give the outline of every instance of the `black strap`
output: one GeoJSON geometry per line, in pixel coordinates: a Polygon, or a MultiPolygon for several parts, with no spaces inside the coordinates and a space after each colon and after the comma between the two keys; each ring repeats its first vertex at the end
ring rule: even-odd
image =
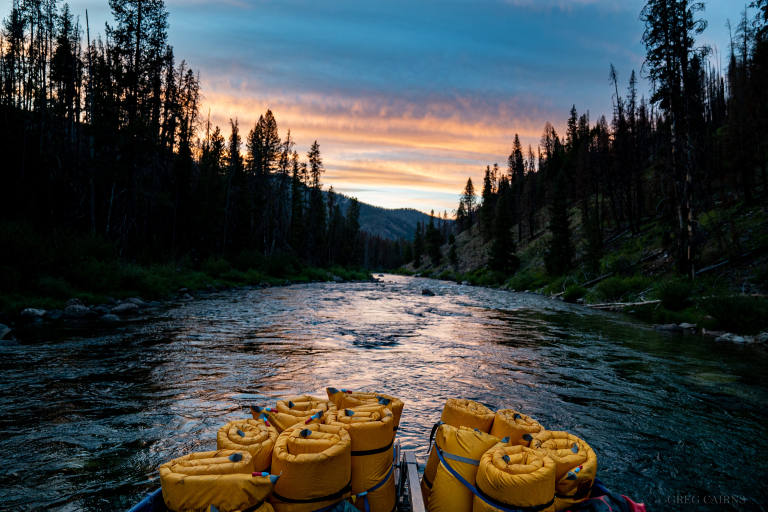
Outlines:
{"type": "Polygon", "coordinates": [[[343,497],[345,493],[351,492],[351,479],[350,482],[344,486],[341,490],[326,496],[316,498],[298,499],[289,498],[282,496],[273,490],[271,495],[280,501],[287,503],[313,503],[332,500],[343,497]]]}
{"type": "Polygon", "coordinates": [[[513,509],[517,512],[538,512],[546,509],[554,503],[554,497],[547,503],[535,506],[525,507],[515,505],[511,505],[495,499],[483,492],[481,488],[477,485],[476,489],[478,495],[488,502],[503,510],[513,509]]]}
{"type": "Polygon", "coordinates": [[[258,509],[264,504],[266,500],[261,500],[256,504],[252,506],[242,510],[241,512],[254,512],[258,509]]]}
{"type": "Polygon", "coordinates": [[[394,442],[394,438],[387,446],[380,448],[368,450],[354,451],[351,452],[351,456],[364,456],[376,454],[384,452],[388,450],[392,447],[394,442]]]}

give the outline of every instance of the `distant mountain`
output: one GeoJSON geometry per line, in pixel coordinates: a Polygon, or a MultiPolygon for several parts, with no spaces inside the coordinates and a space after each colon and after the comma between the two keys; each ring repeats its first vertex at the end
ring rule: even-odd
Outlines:
{"type": "MultiPolygon", "coordinates": [[[[429,223],[429,216],[417,210],[411,208],[389,209],[360,202],[360,218],[359,219],[362,230],[381,237],[394,240],[402,238],[408,240],[412,240],[418,222],[429,223]]],[[[341,208],[345,213],[351,199],[343,194],[337,194],[341,208]]]]}

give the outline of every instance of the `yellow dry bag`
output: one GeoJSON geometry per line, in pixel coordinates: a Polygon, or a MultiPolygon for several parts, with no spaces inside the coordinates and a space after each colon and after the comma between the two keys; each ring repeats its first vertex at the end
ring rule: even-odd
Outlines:
{"type": "Polygon", "coordinates": [[[271,502],[278,512],[306,512],[318,510],[341,501],[350,496],[351,464],[351,440],[348,431],[339,425],[329,425],[312,423],[307,425],[299,424],[285,430],[278,437],[273,451],[271,472],[280,475],[272,494],[271,502]]]}
{"type": "Polygon", "coordinates": [[[544,429],[537,421],[524,414],[511,409],[501,409],[496,412],[490,433],[495,436],[501,438],[506,437],[510,438],[509,444],[517,444],[529,447],[535,435],[544,429]]]}
{"type": "Polygon", "coordinates": [[[210,510],[212,505],[222,512],[232,512],[247,509],[269,512],[273,510],[269,504],[264,502],[278,477],[260,472],[254,473],[252,456],[248,451],[221,450],[209,452],[192,453],[163,464],[159,469],[163,498],[167,507],[174,512],[201,512],[210,510]]]}
{"type": "Polygon", "coordinates": [[[267,426],[263,420],[245,419],[232,421],[220,428],[217,435],[217,449],[222,450],[247,450],[253,458],[254,471],[265,471],[270,467],[272,451],[279,432],[272,426],[267,426]]]}
{"type": "Polygon", "coordinates": [[[565,510],[574,504],[584,500],[589,497],[597,470],[597,456],[590,446],[584,441],[578,437],[569,433],[560,431],[543,431],[536,435],[532,447],[545,451],[550,458],[556,463],[556,483],[555,510],[565,510]]]}

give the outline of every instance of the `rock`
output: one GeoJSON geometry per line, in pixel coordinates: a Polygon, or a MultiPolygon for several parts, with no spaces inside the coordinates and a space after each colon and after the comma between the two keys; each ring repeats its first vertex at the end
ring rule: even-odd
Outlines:
{"type": "Polygon", "coordinates": [[[111,312],[114,314],[123,315],[128,315],[137,313],[139,308],[135,303],[131,302],[124,302],[112,308],[111,312]]]}
{"type": "Polygon", "coordinates": [[[100,318],[101,321],[106,322],[119,322],[120,320],[120,316],[119,318],[116,314],[108,313],[103,315],[100,318]]]}
{"type": "Polygon", "coordinates": [[[768,331],[765,331],[760,333],[754,337],[754,341],[758,343],[768,344],[768,331]]]}
{"type": "Polygon", "coordinates": [[[0,340],[9,339],[11,334],[12,330],[11,328],[3,324],[0,324],[0,340]]]}
{"type": "Polygon", "coordinates": [[[435,296],[435,293],[429,289],[425,288],[423,289],[422,290],[422,295],[427,296],[435,296]]]}
{"type": "Polygon", "coordinates": [[[71,318],[81,318],[92,314],[92,311],[87,307],[81,304],[71,304],[66,306],[64,310],[64,316],[71,318]]]}
{"type": "Polygon", "coordinates": [[[84,306],[84,304],[81,299],[76,298],[72,298],[67,301],[65,306],[84,306]]]}
{"type": "Polygon", "coordinates": [[[22,318],[32,319],[36,319],[41,318],[46,314],[46,310],[42,309],[32,308],[27,308],[22,310],[20,314],[22,318]]]}
{"type": "Polygon", "coordinates": [[[332,278],[333,281],[337,283],[343,283],[344,281],[344,279],[337,275],[333,275],[332,278]]]}
{"type": "Polygon", "coordinates": [[[125,302],[134,304],[138,307],[145,307],[147,304],[144,300],[139,297],[133,297],[125,300],[125,302]]]}
{"type": "Polygon", "coordinates": [[[50,321],[57,321],[61,319],[63,317],[64,313],[63,311],[58,309],[53,309],[55,310],[48,310],[46,313],[45,318],[50,321]]]}
{"type": "Polygon", "coordinates": [[[184,287],[183,287],[178,290],[178,293],[183,294],[188,292],[189,291],[188,288],[184,287]]]}
{"type": "Polygon", "coordinates": [[[655,325],[654,328],[658,331],[679,333],[683,331],[681,327],[676,324],[662,324],[658,325],[655,325]]]}
{"type": "Polygon", "coordinates": [[[99,305],[97,305],[92,308],[94,312],[100,315],[104,315],[109,313],[111,310],[111,308],[103,304],[99,305]]]}
{"type": "Polygon", "coordinates": [[[468,281],[465,280],[460,283],[462,284],[460,285],[469,286],[472,284],[468,281]]]}
{"type": "Polygon", "coordinates": [[[693,334],[697,332],[697,326],[696,324],[686,323],[679,323],[679,328],[687,334],[693,334]]]}
{"type": "Polygon", "coordinates": [[[191,294],[187,293],[186,293],[182,295],[181,299],[184,300],[193,300],[194,298],[191,294]]]}
{"type": "Polygon", "coordinates": [[[150,301],[147,305],[148,307],[155,308],[161,307],[163,305],[161,302],[157,301],[150,301]]]}
{"type": "Polygon", "coordinates": [[[714,339],[715,341],[722,342],[729,342],[741,344],[751,343],[755,340],[750,336],[743,336],[737,335],[733,333],[726,333],[714,339]]]}
{"type": "Polygon", "coordinates": [[[378,277],[384,277],[384,274],[378,274],[378,277]]]}

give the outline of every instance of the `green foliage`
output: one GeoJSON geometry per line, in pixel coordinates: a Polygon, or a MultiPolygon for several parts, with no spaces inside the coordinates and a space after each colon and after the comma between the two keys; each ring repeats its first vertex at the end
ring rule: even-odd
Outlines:
{"type": "Polygon", "coordinates": [[[513,290],[518,291],[535,290],[547,285],[550,279],[545,273],[537,270],[528,269],[524,271],[519,272],[509,279],[506,282],[507,287],[513,290]]]}
{"type": "Polygon", "coordinates": [[[606,301],[618,301],[622,299],[628,299],[647,288],[652,282],[650,278],[639,276],[623,277],[615,276],[605,279],[596,285],[593,292],[595,299],[606,301]]]}
{"type": "Polygon", "coordinates": [[[664,308],[674,311],[678,311],[687,307],[690,303],[689,299],[693,289],[690,281],[682,278],[677,278],[660,281],[655,285],[655,294],[657,298],[661,300],[661,303],[664,308]]]}
{"type": "Polygon", "coordinates": [[[584,288],[578,285],[570,285],[566,290],[563,295],[563,300],[566,302],[573,303],[577,302],[581,298],[585,297],[588,291],[584,288]]]}
{"type": "Polygon", "coordinates": [[[717,320],[719,329],[742,334],[754,334],[768,329],[768,299],[761,297],[739,296],[720,296],[705,299],[701,301],[701,308],[717,320]]]}

